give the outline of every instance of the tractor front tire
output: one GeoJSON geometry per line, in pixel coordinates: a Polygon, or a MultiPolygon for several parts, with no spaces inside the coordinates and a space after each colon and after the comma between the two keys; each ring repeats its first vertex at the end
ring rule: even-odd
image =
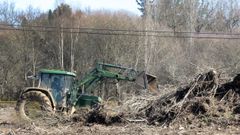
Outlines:
{"type": "MultiPolygon", "coordinates": [[[[31,107],[35,108],[36,111],[38,109],[38,113],[41,114],[45,115],[46,114],[52,114],[53,112],[53,107],[51,106],[51,102],[49,98],[43,93],[39,91],[31,91],[24,93],[18,101],[16,107],[16,111],[19,117],[24,120],[29,121],[31,121],[35,119],[34,117],[30,117],[30,116],[32,112],[28,111],[26,107],[28,103],[31,103],[36,102],[37,104],[38,105],[33,104],[33,105],[29,107],[31,107]],[[40,111],[42,112],[39,113],[39,111],[40,111]]],[[[32,110],[34,110],[33,108],[32,110]]]]}

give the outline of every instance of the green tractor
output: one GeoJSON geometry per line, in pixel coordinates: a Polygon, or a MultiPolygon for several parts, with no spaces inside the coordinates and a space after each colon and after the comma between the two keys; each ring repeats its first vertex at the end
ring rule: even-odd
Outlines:
{"type": "Polygon", "coordinates": [[[91,94],[91,90],[100,82],[105,79],[113,79],[117,82],[121,80],[136,82],[145,89],[156,90],[155,84],[156,80],[155,76],[147,74],[144,71],[140,72],[133,69],[117,65],[102,63],[97,63],[95,67],[87,74],[83,78],[79,80],[76,79],[76,74],[71,72],[64,71],[58,70],[48,70],[44,69],[39,72],[37,76],[32,78],[39,80],[38,87],[27,87],[21,94],[17,102],[16,109],[18,115],[23,119],[31,121],[37,117],[42,117],[46,115],[53,114],[56,112],[62,112],[69,115],[74,114],[75,108],[88,106],[92,108],[98,109],[102,102],[102,99],[99,97],[91,94]]]}

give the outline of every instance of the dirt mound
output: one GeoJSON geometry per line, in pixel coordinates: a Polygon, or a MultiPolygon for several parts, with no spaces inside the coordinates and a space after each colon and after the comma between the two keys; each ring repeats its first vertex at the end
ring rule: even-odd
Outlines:
{"type": "Polygon", "coordinates": [[[238,124],[239,122],[240,105],[239,94],[240,75],[237,75],[232,82],[225,83],[223,84],[219,83],[220,78],[216,71],[213,70],[203,74],[199,74],[190,84],[178,89],[177,91],[164,96],[152,102],[149,106],[145,111],[146,118],[149,124],[162,125],[167,125],[177,123],[184,123],[190,124],[194,122],[194,121],[207,123],[230,124],[238,124]]]}
{"type": "Polygon", "coordinates": [[[106,112],[102,110],[94,110],[90,112],[87,116],[86,123],[92,123],[103,124],[108,125],[116,123],[121,123],[125,121],[122,120],[123,114],[111,115],[110,115],[106,112]]]}

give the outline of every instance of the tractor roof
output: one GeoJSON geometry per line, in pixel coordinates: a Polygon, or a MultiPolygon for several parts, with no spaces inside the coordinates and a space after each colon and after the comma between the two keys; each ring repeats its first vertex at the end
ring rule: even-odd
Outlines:
{"type": "Polygon", "coordinates": [[[41,73],[54,74],[67,75],[76,77],[76,74],[72,72],[65,71],[59,70],[53,70],[45,69],[41,69],[40,72],[41,73]]]}

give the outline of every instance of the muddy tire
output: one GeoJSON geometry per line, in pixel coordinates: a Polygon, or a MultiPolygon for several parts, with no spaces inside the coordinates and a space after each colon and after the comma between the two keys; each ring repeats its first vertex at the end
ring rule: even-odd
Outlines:
{"type": "Polygon", "coordinates": [[[39,91],[29,91],[31,92],[24,93],[18,101],[16,107],[16,111],[19,117],[24,120],[29,121],[35,120],[40,117],[42,117],[53,114],[53,109],[51,105],[51,102],[47,96],[43,93],[39,91]],[[32,116],[35,115],[36,115],[36,117],[32,116]],[[29,109],[30,108],[32,109],[29,109]]]}

